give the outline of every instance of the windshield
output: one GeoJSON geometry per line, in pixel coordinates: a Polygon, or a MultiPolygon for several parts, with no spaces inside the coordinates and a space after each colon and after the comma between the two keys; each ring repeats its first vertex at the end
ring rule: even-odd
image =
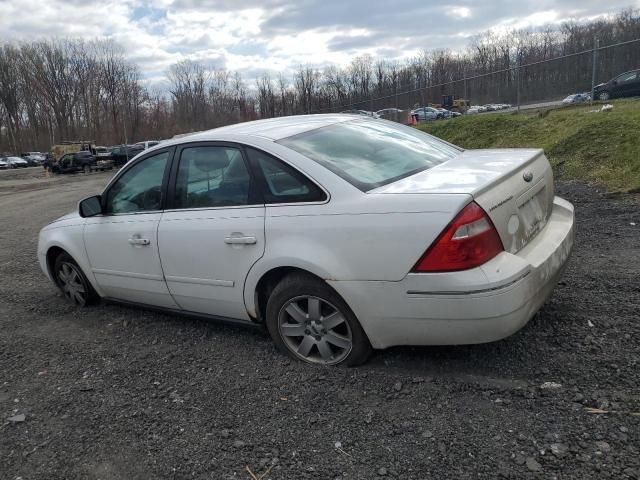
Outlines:
{"type": "Polygon", "coordinates": [[[440,164],[458,155],[461,150],[417,129],[386,121],[371,121],[355,120],[332,125],[282,139],[278,142],[319,163],[361,190],[366,191],[388,184],[440,164]]]}

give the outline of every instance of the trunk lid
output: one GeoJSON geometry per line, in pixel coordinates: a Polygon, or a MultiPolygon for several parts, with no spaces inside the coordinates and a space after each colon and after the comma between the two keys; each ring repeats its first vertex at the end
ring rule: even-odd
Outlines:
{"type": "Polygon", "coordinates": [[[545,226],[552,211],[554,194],[553,173],[550,164],[541,149],[487,149],[483,150],[467,150],[457,157],[435,167],[368,192],[374,194],[465,193],[471,195],[474,199],[487,213],[496,227],[506,251],[514,253],[522,248],[545,226]]]}

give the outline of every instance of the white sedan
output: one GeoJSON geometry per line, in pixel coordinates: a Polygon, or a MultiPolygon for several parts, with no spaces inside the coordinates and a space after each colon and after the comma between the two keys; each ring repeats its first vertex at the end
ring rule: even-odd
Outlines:
{"type": "Polygon", "coordinates": [[[70,301],[82,307],[100,298],[223,320],[265,324],[277,346],[297,359],[313,363],[354,365],[364,361],[372,350],[398,345],[474,344],[505,338],[522,328],[548,298],[566,266],[574,240],[574,212],[571,203],[554,196],[553,172],[541,149],[463,150],[418,130],[387,121],[349,115],[312,115],[264,120],[225,127],[169,141],[143,152],[124,166],[100,194],[81,201],[78,210],[55,221],[41,230],[37,252],[42,269],[70,301]]]}
{"type": "Polygon", "coordinates": [[[28,162],[25,160],[19,157],[10,156],[8,157],[3,157],[3,161],[7,164],[9,168],[24,168],[28,167],[28,162]]]}

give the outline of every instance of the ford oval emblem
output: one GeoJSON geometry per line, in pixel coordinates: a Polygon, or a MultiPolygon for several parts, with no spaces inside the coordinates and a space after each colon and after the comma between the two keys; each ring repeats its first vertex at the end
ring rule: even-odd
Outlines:
{"type": "Polygon", "coordinates": [[[531,182],[533,179],[533,174],[531,171],[527,171],[523,173],[523,179],[527,182],[531,182]]]}

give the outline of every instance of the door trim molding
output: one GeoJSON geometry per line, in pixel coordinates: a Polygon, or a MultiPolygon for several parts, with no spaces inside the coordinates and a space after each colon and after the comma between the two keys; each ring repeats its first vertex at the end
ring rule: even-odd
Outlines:
{"type": "Polygon", "coordinates": [[[192,277],[188,277],[174,276],[170,275],[165,277],[166,282],[172,282],[192,284],[196,284],[214,286],[230,287],[234,287],[235,283],[236,282],[228,280],[210,279],[196,278],[192,277]]]}
{"type": "Polygon", "coordinates": [[[134,278],[141,279],[158,281],[163,282],[164,278],[160,275],[129,272],[113,270],[93,268],[92,271],[94,274],[98,274],[116,276],[134,278]]]}

